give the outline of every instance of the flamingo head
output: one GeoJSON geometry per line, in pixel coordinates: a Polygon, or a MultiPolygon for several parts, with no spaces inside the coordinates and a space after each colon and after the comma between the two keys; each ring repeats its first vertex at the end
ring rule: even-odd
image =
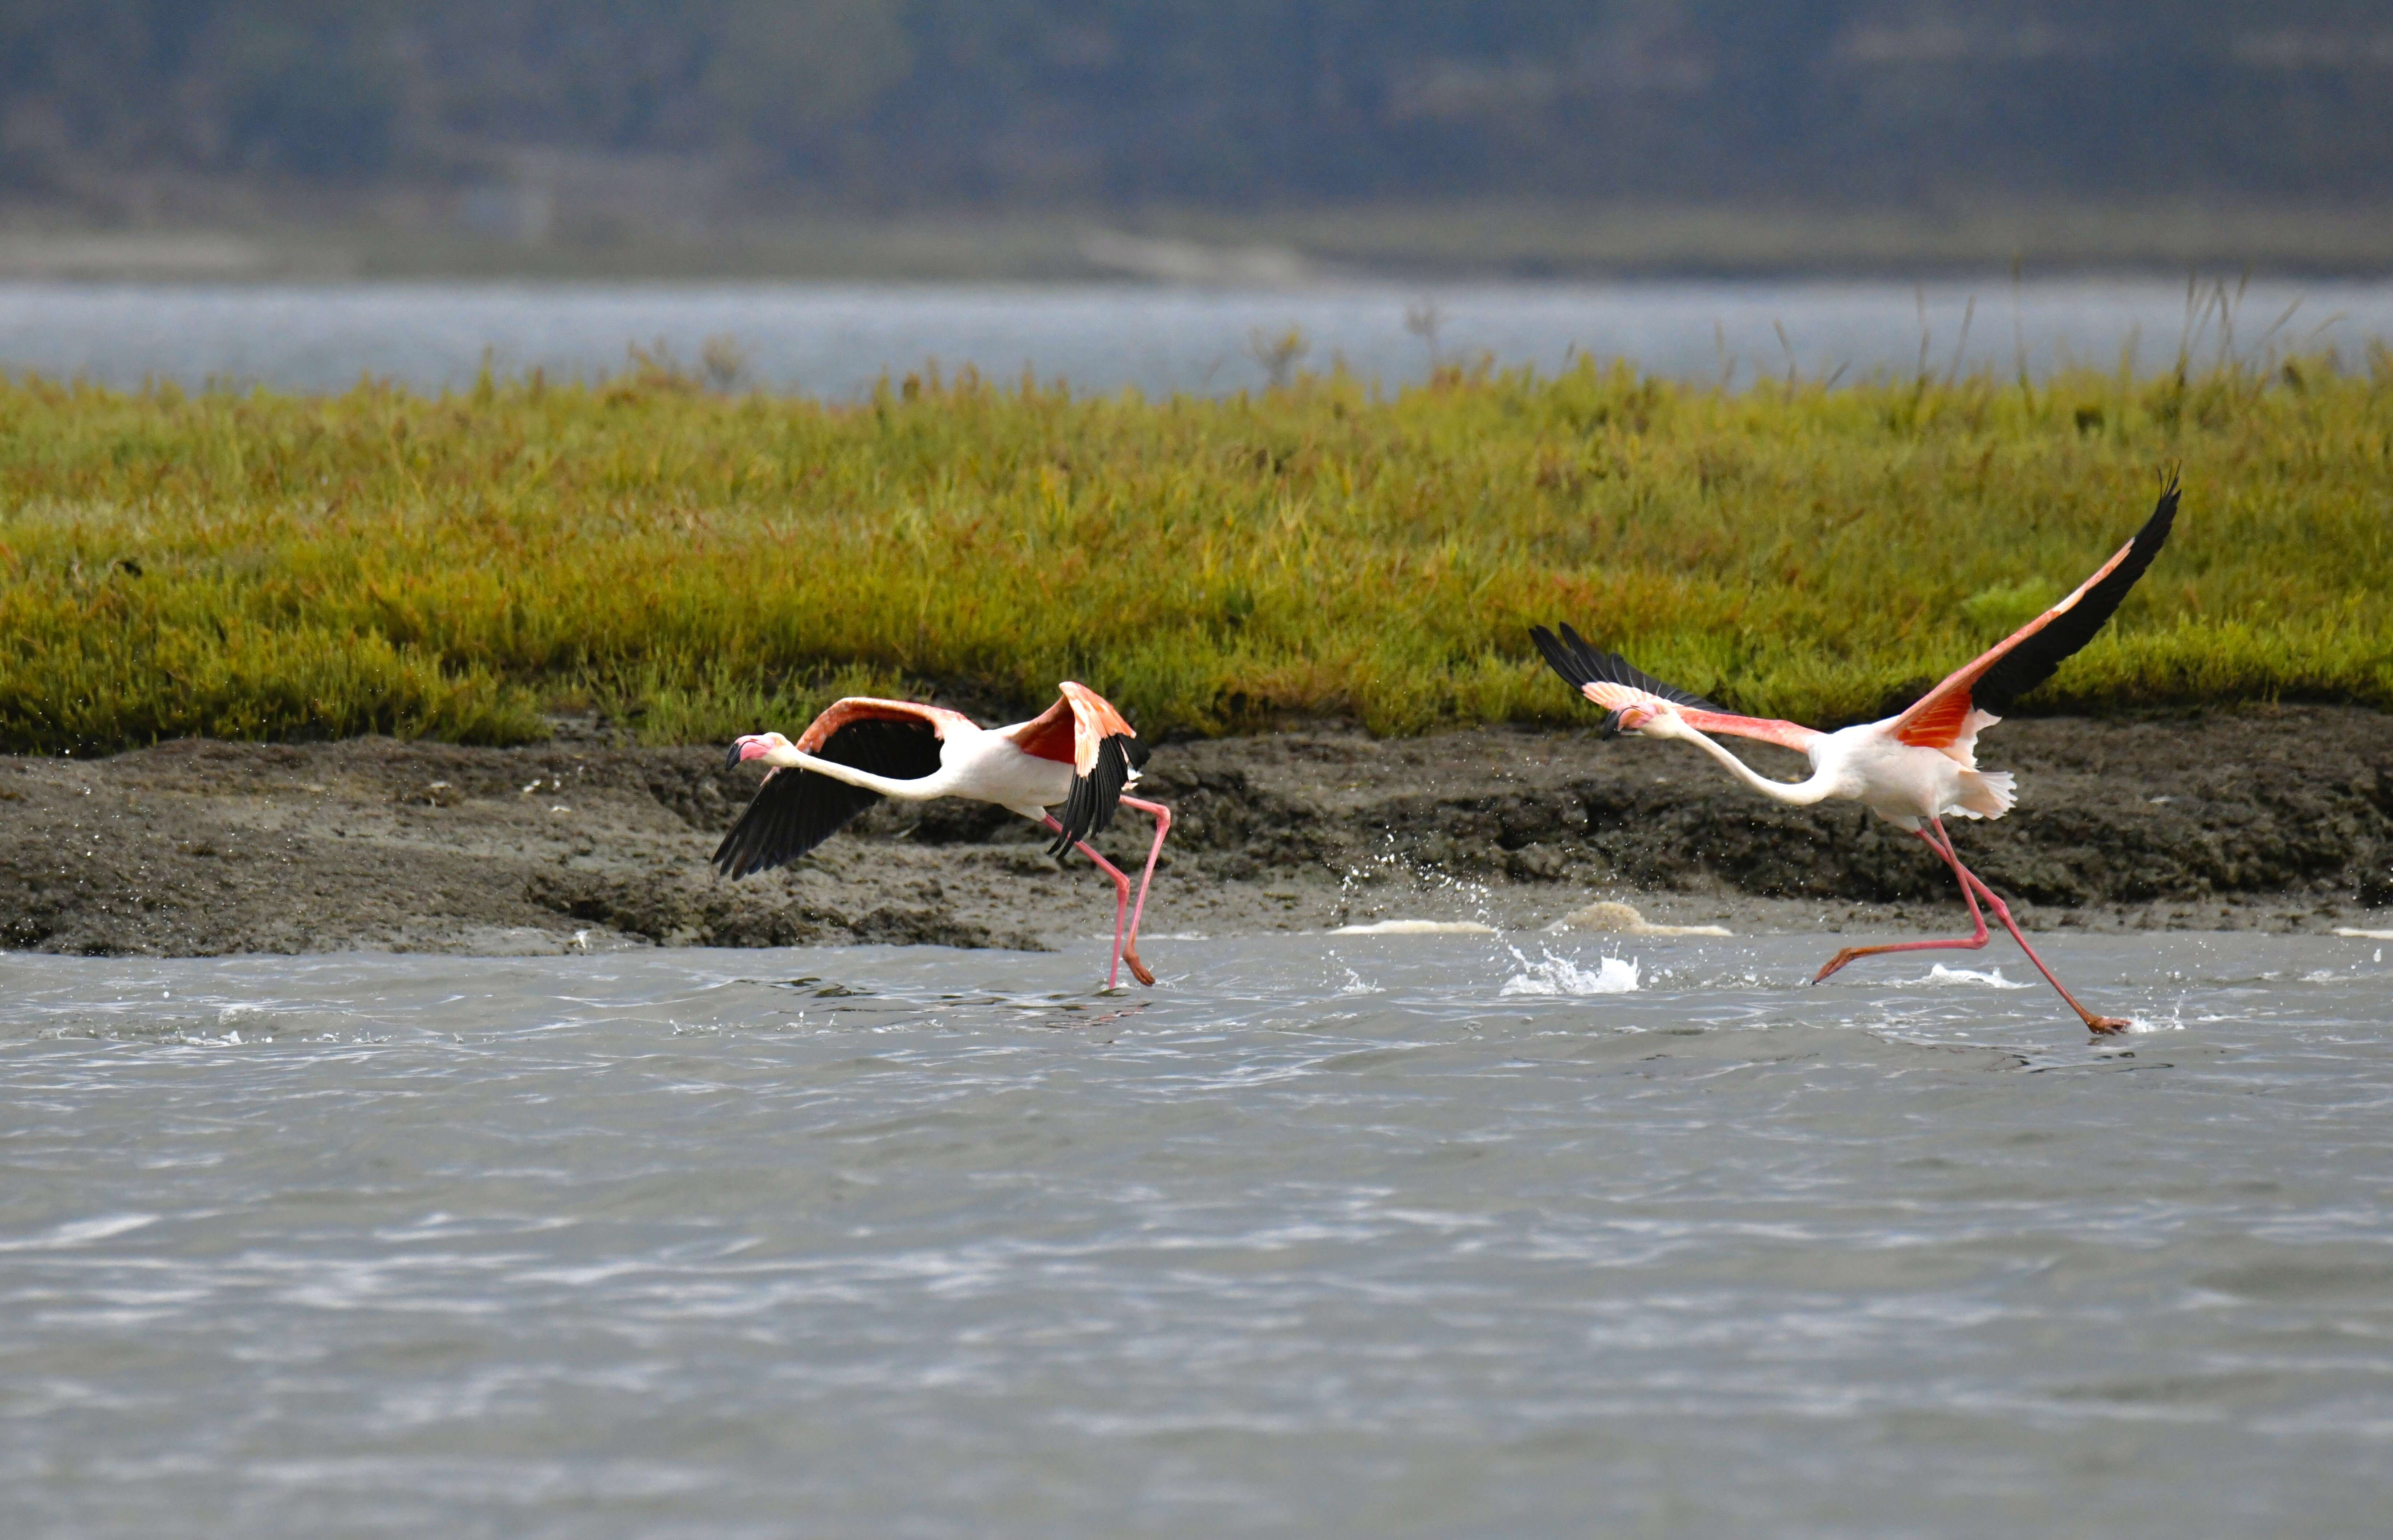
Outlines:
{"type": "Polygon", "coordinates": [[[1580,692],[1589,700],[1608,711],[1601,732],[1605,738],[1628,734],[1659,737],[1676,736],[1669,730],[1678,718],[1675,706],[1663,698],[1644,689],[1601,679],[1586,683],[1580,692]]]}
{"type": "Polygon", "coordinates": [[[1610,737],[1629,734],[1643,734],[1667,715],[1675,715],[1664,708],[1640,703],[1631,703],[1615,710],[1606,717],[1602,732],[1603,737],[1610,737]]]}
{"type": "Polygon", "coordinates": [[[726,768],[732,768],[748,760],[759,758],[778,750],[791,747],[790,740],[778,732],[766,732],[740,737],[733,741],[726,754],[726,768]]]}

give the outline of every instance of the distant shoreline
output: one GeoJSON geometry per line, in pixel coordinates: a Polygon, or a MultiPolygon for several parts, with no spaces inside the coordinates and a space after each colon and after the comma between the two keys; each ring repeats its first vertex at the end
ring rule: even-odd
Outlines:
{"type": "Polygon", "coordinates": [[[299,281],[384,279],[554,281],[869,281],[1078,282],[1129,280],[1162,285],[1298,287],[1346,279],[1422,282],[1754,278],[1923,279],[2102,276],[2368,278],[2393,273],[2393,204],[2206,203],[2147,199],[2125,202],[1978,203],[1956,209],[1777,207],[1751,204],[1458,202],[1350,203],[1276,211],[1070,207],[883,216],[819,209],[687,226],[611,221],[598,233],[556,232],[544,221],[491,229],[483,202],[455,199],[244,204],[241,215],[186,215],[145,224],[89,224],[62,210],[0,205],[0,281],[299,281]]]}

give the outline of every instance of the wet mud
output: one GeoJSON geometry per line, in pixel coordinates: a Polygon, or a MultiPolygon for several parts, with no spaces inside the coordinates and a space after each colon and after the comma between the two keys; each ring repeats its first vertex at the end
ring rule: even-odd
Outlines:
{"type": "MultiPolygon", "coordinates": [[[[503,953],[635,945],[752,946],[857,942],[1040,948],[1110,932],[1113,889],[1082,861],[1047,858],[1041,830],[1001,811],[958,803],[880,807],[792,868],[734,884],[713,878],[706,859],[759,778],[754,767],[725,771],[717,750],[630,748],[588,736],[510,750],[367,738],[316,746],[174,742],[101,761],[0,758],[0,947],[94,954],[381,949],[503,953]]],[[[1627,899],[1656,920],[1752,931],[1967,928],[1948,874],[1919,843],[1850,804],[1790,810],[1755,799],[1683,745],[1492,728],[1402,741],[1336,730],[1158,745],[1142,789],[1177,812],[1145,923],[1155,961],[1173,933],[1314,930],[1393,918],[1465,919],[1531,930],[1597,899],[1627,899]]],[[[2393,922],[2393,716],[2334,707],[2291,707],[2188,719],[2010,721],[1986,736],[1983,763],[2020,773],[2020,806],[2000,822],[1954,825],[1961,853],[2033,927],[2304,930],[2393,922]]],[[[1144,859],[1149,825],[1128,809],[1100,842],[1118,863],[1144,859]]],[[[1764,774],[1799,775],[1795,755],[1746,744],[1764,774]]]]}

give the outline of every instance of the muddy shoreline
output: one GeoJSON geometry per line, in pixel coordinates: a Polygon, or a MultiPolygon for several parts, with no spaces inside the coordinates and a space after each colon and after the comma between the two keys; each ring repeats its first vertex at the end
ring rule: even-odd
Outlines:
{"type": "MultiPolygon", "coordinates": [[[[100,761],[0,758],[0,947],[99,955],[378,949],[517,954],[623,946],[899,943],[1040,948],[1105,933],[1111,889],[1079,861],[1057,868],[1034,828],[998,811],[958,804],[878,809],[794,868],[733,885],[713,880],[705,860],[752,788],[756,770],[724,771],[717,750],[628,748],[590,733],[537,747],[495,750],[371,738],[309,746],[176,742],[100,761]]],[[[1231,934],[1420,917],[1535,930],[1595,899],[1625,899],[1661,922],[1725,924],[1737,932],[1876,930],[1951,924],[1960,914],[1949,879],[1917,844],[1856,808],[1789,809],[1759,803],[1682,746],[1487,728],[1406,741],[1331,730],[1157,746],[1144,788],[1178,814],[1145,927],[1159,960],[1171,933],[1231,934]]],[[[1957,828],[1961,852],[2037,928],[2321,930],[2393,925],[2393,715],[2341,708],[2293,707],[2153,721],[2021,720],[1989,734],[1984,763],[2020,773],[2021,805],[2004,821],[1957,828]]],[[[1126,814],[1103,843],[1120,859],[1144,851],[1144,819],[1126,814]]],[[[1793,775],[1795,757],[1752,745],[1764,773],[1793,775]]]]}

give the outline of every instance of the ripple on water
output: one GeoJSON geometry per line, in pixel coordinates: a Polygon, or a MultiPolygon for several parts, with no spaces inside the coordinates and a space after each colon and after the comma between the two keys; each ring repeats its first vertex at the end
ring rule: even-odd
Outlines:
{"type": "Polygon", "coordinates": [[[2092,1005],[2170,1028],[2168,1038],[2090,1043],[2043,985],[1979,968],[1856,968],[1814,990],[1823,937],[1647,938],[1629,960],[1560,938],[1443,935],[1186,939],[1167,988],[1110,993],[1073,985],[1101,947],[1048,955],[877,949],[488,959],[374,958],[138,961],[0,957],[0,1364],[14,1534],[161,1533],[224,1520],[245,1534],[786,1533],[1539,1533],[1598,1527],[1731,1533],[2371,1533],[2393,1467],[2393,1225],[2380,1191],[2393,1098],[2393,974],[2350,938],[2058,936],[2048,959],[2092,1005]]]}

